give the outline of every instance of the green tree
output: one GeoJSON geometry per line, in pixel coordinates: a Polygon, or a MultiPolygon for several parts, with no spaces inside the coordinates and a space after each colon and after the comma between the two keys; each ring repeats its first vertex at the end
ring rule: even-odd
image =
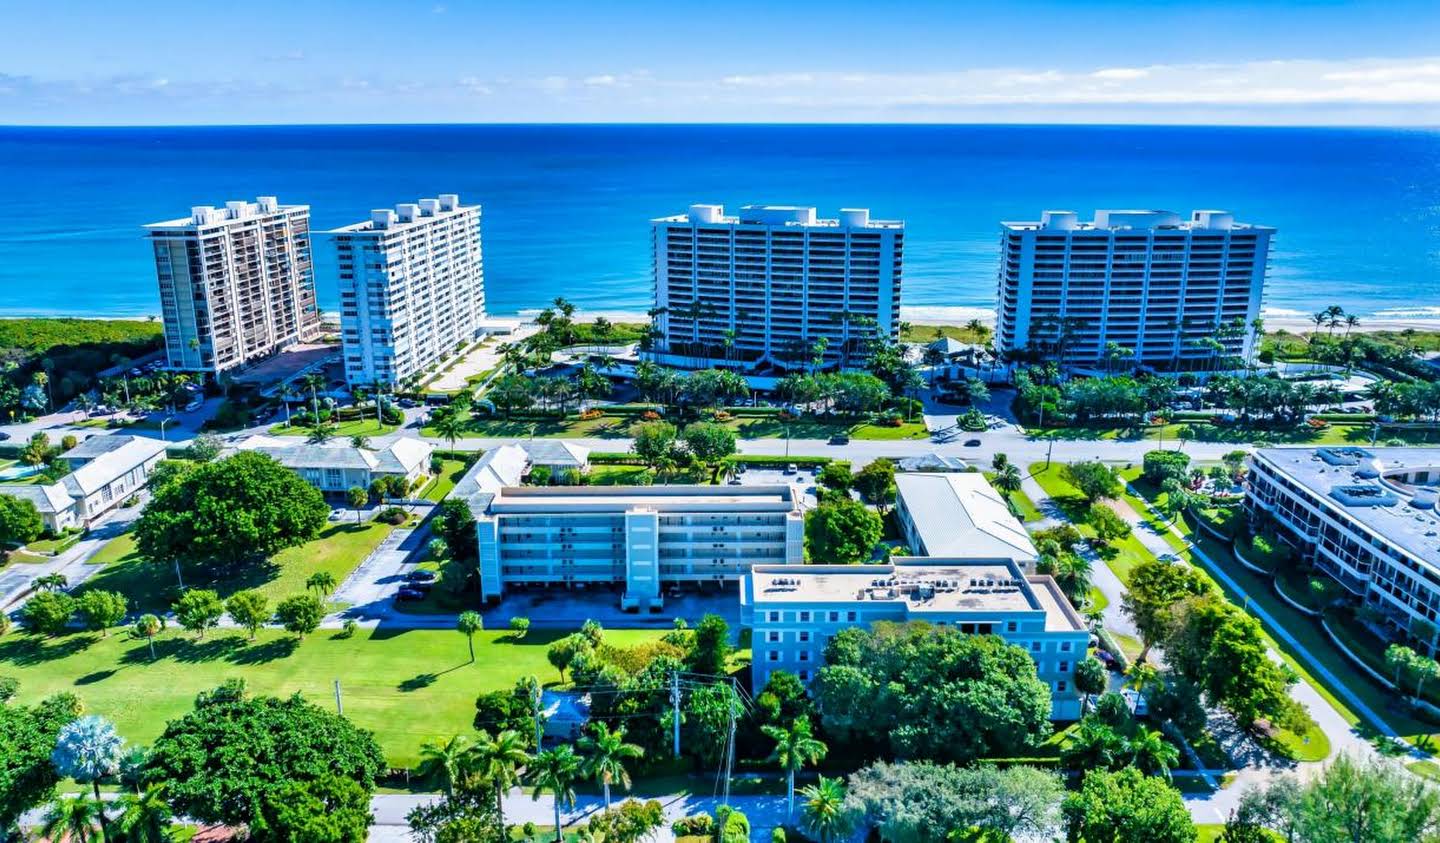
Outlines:
{"type": "Polygon", "coordinates": [[[470,662],[473,664],[475,660],[473,641],[474,634],[484,629],[483,620],[480,614],[474,611],[464,611],[458,616],[456,624],[457,631],[466,636],[469,649],[470,662]]]}
{"type": "Polygon", "coordinates": [[[296,594],[279,602],[276,608],[276,616],[286,631],[296,634],[301,639],[318,629],[325,612],[324,607],[319,598],[310,594],[296,594]]]}
{"type": "Polygon", "coordinates": [[[686,449],[698,463],[712,468],[728,457],[736,453],[737,436],[734,430],[720,423],[708,422],[699,422],[688,425],[684,430],[682,436],[686,449]]]}
{"type": "Polygon", "coordinates": [[[562,807],[573,810],[576,802],[575,784],[581,773],[581,759],[567,743],[536,753],[527,770],[529,783],[533,786],[532,797],[538,801],[546,792],[552,796],[555,838],[556,843],[563,843],[562,807]]]}
{"type": "Polygon", "coordinates": [[[468,425],[467,419],[458,412],[441,413],[437,411],[432,416],[431,424],[436,434],[447,441],[452,451],[457,440],[463,437],[468,425]]]}
{"type": "Polygon", "coordinates": [[[183,593],[175,602],[172,608],[180,626],[188,631],[196,632],[198,637],[202,639],[207,629],[217,626],[224,613],[224,605],[217,593],[213,590],[201,589],[192,589],[183,593]]]}
{"type": "Polygon", "coordinates": [[[1117,472],[1113,467],[1098,461],[1083,461],[1068,464],[1061,468],[1061,477],[1078,491],[1088,501],[1093,502],[1104,499],[1112,499],[1120,497],[1122,484],[1117,472]]]}
{"type": "Polygon", "coordinates": [[[826,843],[847,837],[853,830],[858,818],[855,811],[847,804],[845,788],[840,779],[826,777],[822,775],[815,784],[804,787],[801,792],[805,800],[802,816],[802,826],[807,833],[818,839],[819,843],[826,843]]]}
{"type": "Polygon", "coordinates": [[[11,545],[25,545],[39,538],[44,530],[44,524],[36,505],[27,499],[22,499],[9,495],[0,495],[0,544],[11,545]]]}
{"type": "Polygon", "coordinates": [[[1157,775],[1169,781],[1171,769],[1178,764],[1180,758],[1179,751],[1160,731],[1149,729],[1141,729],[1130,741],[1129,747],[1133,765],[1148,775],[1157,775]]]}
{"type": "MultiPolygon", "coordinates": [[[[124,741],[109,721],[96,715],[88,715],[68,722],[59,731],[50,759],[60,776],[71,778],[80,783],[92,783],[95,800],[100,801],[99,781],[118,772],[124,749],[124,741]]],[[[102,836],[105,819],[101,816],[102,836]]]]}
{"type": "Polygon", "coordinates": [[[0,832],[10,830],[24,813],[54,797],[60,777],[50,757],[62,728],[81,714],[79,699],[71,694],[60,694],[47,698],[33,706],[0,704],[0,832]]]}
{"type": "Polygon", "coordinates": [[[106,839],[101,825],[104,814],[102,802],[82,794],[74,797],[61,797],[52,804],[46,814],[40,833],[48,840],[68,839],[72,843],[86,843],[106,839]]]}
{"type": "Polygon", "coordinates": [[[255,639],[259,629],[270,619],[271,613],[268,598],[261,592],[253,589],[236,592],[225,603],[225,609],[235,623],[248,631],[251,641],[255,639]]]}
{"type": "Polygon", "coordinates": [[[197,467],[154,491],[134,530],[137,547],[144,556],[155,561],[186,560],[232,572],[242,566],[260,563],[284,549],[312,540],[326,524],[330,510],[319,491],[270,457],[252,450],[197,467]]]}
{"type": "Polygon", "coordinates": [[[727,675],[727,662],[733,650],[728,623],[719,615],[707,612],[696,626],[687,661],[687,668],[695,673],[719,677],[727,675]]]}
{"type": "Polygon", "coordinates": [[[1086,516],[1086,521],[1095,531],[1097,539],[1106,543],[1123,539],[1131,534],[1131,528],[1128,522],[1109,506],[1101,502],[1090,504],[1086,516]]]}
{"type": "Polygon", "coordinates": [[[448,797],[453,797],[456,791],[457,785],[463,785],[467,779],[467,759],[471,746],[470,740],[462,735],[455,735],[444,741],[426,741],[421,748],[421,762],[417,771],[421,779],[440,784],[448,797]]]}
{"type": "Polygon", "coordinates": [[[817,476],[818,483],[824,488],[841,492],[851,489],[852,479],[851,462],[844,460],[833,460],[822,467],[817,476]]]}
{"type": "Polygon", "coordinates": [[[171,843],[172,822],[174,814],[166,799],[164,784],[151,784],[141,792],[121,794],[118,801],[121,811],[114,824],[127,843],[171,843]]]}
{"type": "Polygon", "coordinates": [[[525,638],[530,628],[531,622],[528,617],[516,616],[509,619],[508,625],[512,633],[512,637],[517,640],[525,638]]]}
{"type": "Polygon", "coordinates": [[[42,591],[33,595],[25,604],[21,611],[22,622],[29,630],[43,635],[56,636],[65,630],[77,608],[75,598],[65,592],[55,591],[42,591]]]}
{"type": "Polygon", "coordinates": [[[770,757],[786,774],[787,784],[787,819],[794,816],[795,774],[806,765],[817,763],[823,759],[828,750],[825,744],[814,737],[809,719],[802,718],[793,722],[788,729],[774,726],[766,726],[761,729],[776,745],[770,757]]]}
{"type": "Polygon", "coordinates": [[[1104,693],[1108,685],[1108,679],[1107,672],[1103,664],[1096,659],[1087,657],[1082,659],[1077,663],[1074,676],[1076,690],[1084,695],[1082,714],[1087,710],[1092,696],[1104,693]]]}
{"type": "Polygon", "coordinates": [[[839,498],[825,503],[807,512],[805,519],[805,544],[809,559],[818,564],[857,564],[868,560],[884,529],[880,516],[860,503],[848,498],[839,498]]]}
{"type": "Polygon", "coordinates": [[[1092,771],[1085,775],[1080,789],[1066,797],[1062,805],[1069,841],[1144,841],[1148,843],[1193,843],[1197,838],[1197,832],[1180,794],[1163,779],[1146,776],[1136,768],[1127,768],[1118,772],[1092,771]]]}
{"type": "Polygon", "coordinates": [[[139,617],[132,628],[133,633],[138,637],[142,637],[146,640],[149,647],[151,662],[155,659],[154,639],[165,627],[165,621],[156,615],[147,613],[139,617]]]}
{"type": "Polygon", "coordinates": [[[922,762],[874,763],[849,776],[847,801],[861,808],[867,821],[879,831],[881,840],[938,843],[942,841],[1034,839],[1049,838],[1057,821],[1060,802],[1066,790],[1057,774],[1026,766],[1012,766],[1002,770],[990,765],[953,766],[922,762]]]}
{"type": "Polygon", "coordinates": [[[895,464],[887,459],[876,459],[867,464],[854,475],[852,486],[867,502],[883,507],[893,500],[895,492],[895,464]]]}
{"type": "Polygon", "coordinates": [[[520,783],[523,769],[531,758],[525,749],[525,740],[519,733],[512,730],[503,730],[492,736],[489,732],[481,731],[479,737],[469,750],[466,760],[467,770],[481,780],[489,783],[493,790],[497,815],[503,826],[503,793],[520,783]]]}
{"type": "Polygon", "coordinates": [[[290,843],[295,840],[310,843],[365,843],[373,819],[370,790],[357,781],[337,775],[323,775],[307,781],[287,781],[266,795],[261,806],[260,821],[250,828],[250,837],[258,843],[290,843]]]}
{"type": "Polygon", "coordinates": [[[1213,587],[1199,572],[1187,565],[1175,565],[1156,559],[1147,559],[1133,569],[1129,586],[1122,600],[1122,609],[1133,620],[1145,646],[1140,657],[1142,661],[1150,647],[1167,636],[1172,625],[1171,607],[1185,598],[1209,593],[1213,587]]]}
{"type": "Polygon", "coordinates": [[[478,564],[478,538],[475,519],[467,501],[451,497],[442,502],[437,512],[432,518],[432,530],[445,541],[451,559],[472,567],[478,564]]]}
{"type": "Polygon", "coordinates": [[[588,640],[578,634],[573,633],[552,643],[547,649],[547,661],[559,671],[562,682],[565,682],[565,672],[581,653],[587,653],[593,650],[588,640]]]}
{"type": "Polygon", "coordinates": [[[307,590],[315,590],[320,597],[327,597],[333,592],[337,585],[336,578],[333,574],[327,571],[318,571],[306,579],[305,586],[307,590]]]}
{"type": "Polygon", "coordinates": [[[1190,460],[1188,455],[1180,451],[1162,450],[1152,450],[1143,455],[1143,476],[1157,486],[1169,479],[1181,480],[1187,476],[1190,460]]]}
{"type": "Polygon", "coordinates": [[[84,621],[87,629],[102,632],[102,636],[108,635],[108,629],[122,621],[127,611],[127,602],[125,596],[117,592],[96,589],[83,592],[77,601],[77,611],[84,621]]]}
{"type": "Polygon", "coordinates": [[[364,487],[358,486],[353,486],[347,490],[346,497],[346,502],[355,512],[357,520],[357,525],[362,523],[362,509],[369,501],[369,493],[364,487]]]}
{"type": "Polygon", "coordinates": [[[611,784],[618,784],[628,791],[632,782],[625,762],[641,758],[644,753],[642,747],[624,741],[626,731],[624,725],[612,729],[602,722],[591,722],[589,734],[582,736],[578,745],[584,760],[584,772],[602,786],[606,812],[611,808],[611,784]]]}
{"type": "Polygon", "coordinates": [[[235,680],[197,696],[194,710],[168,723],[163,734],[153,744],[144,781],[165,785],[175,811],[204,822],[252,826],[263,819],[261,812],[289,783],[306,783],[334,775],[357,782],[369,795],[386,768],[385,759],[370,732],[356,728],[345,718],[311,704],[298,694],[285,699],[246,694],[242,682],[235,680]]]}
{"type": "Polygon", "coordinates": [[[1023,484],[1023,476],[1018,466],[1007,461],[996,468],[995,475],[992,483],[996,489],[1004,493],[1008,496],[1020,491],[1023,484]]]}

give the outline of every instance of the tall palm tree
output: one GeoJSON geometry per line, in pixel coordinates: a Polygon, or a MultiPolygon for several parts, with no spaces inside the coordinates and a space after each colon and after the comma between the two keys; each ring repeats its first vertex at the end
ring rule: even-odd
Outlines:
{"type": "Polygon", "coordinates": [[[556,843],[563,843],[563,827],[561,815],[562,803],[572,811],[577,800],[574,785],[580,775],[581,759],[567,743],[550,749],[542,751],[535,755],[527,771],[529,781],[533,787],[532,797],[537,801],[546,790],[553,795],[554,822],[556,843]]]}
{"type": "Polygon", "coordinates": [[[1357,315],[1353,314],[1348,314],[1343,317],[1343,321],[1346,327],[1346,331],[1344,336],[1348,339],[1353,329],[1359,326],[1361,321],[1357,315]]]}
{"type": "Polygon", "coordinates": [[[845,806],[846,790],[838,778],[827,778],[822,775],[816,784],[805,787],[801,792],[806,799],[802,821],[803,828],[822,843],[826,843],[847,836],[853,828],[854,820],[852,812],[845,806]]]}
{"type": "Polygon", "coordinates": [[[350,437],[350,444],[352,448],[359,449],[369,449],[371,445],[369,437],[363,434],[355,434],[350,437]]]}
{"type": "Polygon", "coordinates": [[[318,398],[318,393],[325,385],[325,380],[322,374],[316,373],[311,373],[301,377],[300,382],[303,387],[309,390],[312,398],[312,410],[315,418],[318,422],[319,417],[318,398]]]}
{"type": "Polygon", "coordinates": [[[451,451],[455,446],[455,441],[463,436],[465,428],[465,420],[461,418],[460,414],[453,412],[437,414],[432,422],[432,426],[437,434],[446,439],[449,443],[451,451]]]}
{"type": "Polygon", "coordinates": [[[121,814],[115,824],[124,836],[125,843],[169,843],[171,822],[175,814],[165,799],[165,784],[148,784],[143,793],[126,793],[120,797],[121,814]]]}
{"type": "Polygon", "coordinates": [[[48,840],[60,840],[63,836],[73,843],[87,843],[104,839],[100,826],[102,803],[82,794],[74,797],[61,797],[51,804],[41,829],[41,834],[48,840]]]}
{"type": "Polygon", "coordinates": [[[789,729],[772,726],[762,726],[762,731],[777,743],[769,759],[774,761],[785,771],[787,778],[787,819],[794,816],[795,779],[796,773],[807,764],[817,763],[828,753],[828,748],[824,743],[813,737],[810,719],[804,715],[793,722],[789,729]]]}
{"type": "Polygon", "coordinates": [[[307,442],[311,444],[324,444],[334,438],[338,429],[335,423],[330,421],[322,421],[317,418],[310,428],[307,437],[307,442]]]}
{"type": "Polygon", "coordinates": [[[421,748],[421,763],[419,767],[420,776],[440,783],[448,796],[453,796],[457,784],[463,784],[466,779],[466,759],[471,747],[469,739],[462,735],[456,735],[442,742],[438,740],[428,741],[421,748]]]}
{"type": "Polygon", "coordinates": [[[624,742],[625,728],[621,726],[612,731],[604,722],[596,722],[591,725],[591,734],[580,738],[579,746],[585,757],[585,772],[602,785],[606,811],[611,807],[611,784],[618,783],[628,791],[631,784],[630,776],[624,765],[627,760],[643,757],[643,750],[640,746],[624,742]]]}
{"type": "Polygon", "coordinates": [[[1022,487],[1023,477],[1018,466],[1013,463],[1007,462],[998,467],[992,482],[995,488],[1008,495],[1020,491],[1022,487]]]}
{"type": "Polygon", "coordinates": [[[467,771],[493,786],[498,823],[503,827],[503,796],[506,791],[520,783],[523,768],[528,764],[531,755],[526,751],[524,738],[516,731],[506,729],[493,736],[483,731],[465,758],[467,771]]]}
{"type": "Polygon", "coordinates": [[[1129,742],[1133,765],[1148,775],[1157,775],[1170,780],[1170,771],[1179,761],[1179,750],[1165,738],[1163,734],[1156,730],[1143,728],[1129,742]]]}

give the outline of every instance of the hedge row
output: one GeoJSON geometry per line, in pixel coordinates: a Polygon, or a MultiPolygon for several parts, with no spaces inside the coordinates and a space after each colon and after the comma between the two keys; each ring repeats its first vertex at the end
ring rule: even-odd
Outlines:
{"type": "MultiPolygon", "coordinates": [[[[782,467],[793,464],[799,467],[823,467],[831,462],[833,458],[820,456],[804,456],[736,455],[733,460],[739,464],[761,467],[782,467]]],[[[645,462],[631,452],[591,452],[590,463],[598,465],[628,465],[643,466],[645,462]]]]}
{"type": "Polygon", "coordinates": [[[1328,422],[1337,423],[1372,423],[1377,420],[1376,414],[1370,413],[1318,413],[1310,415],[1311,417],[1328,422]]]}

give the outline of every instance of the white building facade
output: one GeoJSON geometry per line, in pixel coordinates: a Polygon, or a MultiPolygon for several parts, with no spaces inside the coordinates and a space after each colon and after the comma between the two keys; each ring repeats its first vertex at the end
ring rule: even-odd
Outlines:
{"type": "Polygon", "coordinates": [[[1440,625],[1440,514],[1436,510],[1440,489],[1440,449],[1405,447],[1363,448],[1338,446],[1325,448],[1264,448],[1251,455],[1244,502],[1255,526],[1275,525],[1283,541],[1365,604],[1377,610],[1398,633],[1415,631],[1417,622],[1440,625]]]}
{"type": "Polygon", "coordinates": [[[472,468],[479,482],[464,477],[456,488],[467,495],[477,524],[482,599],[497,600],[513,587],[622,587],[622,607],[659,610],[666,586],[736,583],[753,565],[798,565],[804,561],[803,519],[794,490],[790,486],[495,487],[524,469],[520,457],[501,454],[472,468]]]}
{"type": "Polygon", "coordinates": [[[223,208],[196,206],[189,217],[145,225],[154,253],[164,324],[167,368],[219,374],[315,338],[321,329],[311,253],[309,205],[280,205],[274,197],[259,197],[255,202],[229,201],[223,208]]]}
{"type": "Polygon", "coordinates": [[[1253,350],[1255,321],[1260,315],[1272,228],[1237,222],[1225,211],[1194,211],[1188,221],[1173,212],[1150,210],[1098,210],[1092,222],[1081,222],[1074,211],[1045,211],[1038,222],[1002,222],[1001,260],[998,278],[996,349],[1009,356],[1031,353],[1076,367],[1120,370],[1143,366],[1165,371],[1222,368],[1225,361],[1248,361],[1253,350]]]}
{"type": "Polygon", "coordinates": [[[867,209],[844,209],[837,219],[819,219],[814,207],[749,205],[736,216],[726,216],[721,205],[693,205],[686,214],[653,220],[653,273],[658,335],[654,348],[658,360],[684,366],[776,364],[790,369],[809,366],[823,341],[824,365],[860,366],[870,338],[898,338],[904,222],[872,220],[867,209]]]}
{"type": "Polygon", "coordinates": [[[0,484],[0,493],[28,500],[35,504],[47,529],[54,533],[73,527],[85,527],[139,493],[145,485],[152,471],[166,457],[166,442],[152,438],[119,434],[92,436],[60,455],[72,469],[54,484],[0,484]]]}
{"type": "Polygon", "coordinates": [[[1087,655],[1089,631],[1050,576],[1026,576],[1012,560],[901,558],[879,565],[755,566],[741,584],[741,622],[752,629],[752,683],[759,690],[773,671],[786,670],[808,683],[824,664],[824,649],[830,638],[847,627],[867,627],[879,621],[898,622],[923,621],[972,634],[993,634],[1028,651],[1035,662],[1038,677],[1051,688],[1053,720],[1072,720],[1080,717],[1080,696],[1074,685],[1074,669],[1087,655]]]}
{"type": "Polygon", "coordinates": [[[342,346],[347,381],[353,386],[386,386],[406,382],[441,364],[479,336],[486,318],[480,229],[481,207],[461,205],[457,194],[444,195],[371,212],[371,220],[328,232],[336,252],[341,303],[342,346]]]}
{"type": "Polygon", "coordinates": [[[347,443],[297,444],[274,437],[252,436],[237,442],[233,450],[265,453],[323,493],[339,497],[355,486],[367,490],[375,480],[402,477],[410,491],[418,490],[429,475],[434,446],[418,438],[402,437],[386,446],[378,448],[357,448],[347,443]]]}

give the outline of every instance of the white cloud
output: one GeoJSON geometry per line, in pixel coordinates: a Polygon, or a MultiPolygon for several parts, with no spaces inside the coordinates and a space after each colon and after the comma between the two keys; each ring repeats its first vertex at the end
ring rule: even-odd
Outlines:
{"type": "Polygon", "coordinates": [[[1119,67],[1097,70],[1090,75],[1095,79],[1125,81],[1146,78],[1151,72],[1145,68],[1130,68],[1119,67]]]}
{"type": "Polygon", "coordinates": [[[592,76],[588,77],[583,80],[584,85],[595,87],[604,87],[615,86],[618,81],[616,76],[609,74],[592,76]]]}
{"type": "Polygon", "coordinates": [[[479,95],[489,95],[493,93],[493,89],[481,79],[473,76],[468,76],[460,79],[459,84],[461,88],[471,93],[479,95]]]}

